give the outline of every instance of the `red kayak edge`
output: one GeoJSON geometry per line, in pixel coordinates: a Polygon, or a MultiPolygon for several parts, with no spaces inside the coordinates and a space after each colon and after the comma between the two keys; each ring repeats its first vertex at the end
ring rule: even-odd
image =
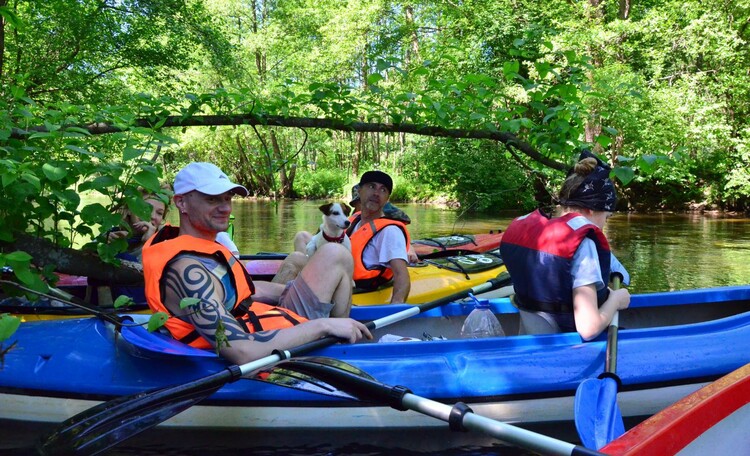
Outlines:
{"type": "Polygon", "coordinates": [[[600,451],[609,455],[625,456],[632,455],[656,455],[663,456],[676,454],[722,420],[750,402],[750,363],[687,396],[676,403],[644,421],[601,449],[600,451]]]}

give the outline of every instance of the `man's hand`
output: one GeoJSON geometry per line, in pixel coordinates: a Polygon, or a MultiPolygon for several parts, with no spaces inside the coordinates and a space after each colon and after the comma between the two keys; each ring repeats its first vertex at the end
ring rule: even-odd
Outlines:
{"type": "Polygon", "coordinates": [[[325,318],[327,319],[314,320],[324,323],[326,326],[326,332],[331,335],[347,341],[350,343],[354,343],[364,338],[371,340],[373,337],[369,329],[361,322],[348,318],[325,318]]]}
{"type": "Polygon", "coordinates": [[[149,222],[139,220],[132,224],[133,232],[142,234],[141,240],[145,242],[158,230],[155,226],[149,222]]]}

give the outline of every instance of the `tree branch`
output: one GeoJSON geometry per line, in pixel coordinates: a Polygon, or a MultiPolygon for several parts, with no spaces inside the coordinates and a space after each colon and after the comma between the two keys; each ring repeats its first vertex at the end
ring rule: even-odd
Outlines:
{"type": "MultiPolygon", "coordinates": [[[[425,136],[442,137],[461,139],[480,139],[497,141],[514,148],[530,158],[550,168],[566,172],[568,165],[546,157],[530,145],[510,133],[486,130],[453,129],[404,123],[394,124],[359,122],[347,122],[335,119],[271,116],[261,116],[254,114],[239,114],[237,115],[210,115],[185,117],[177,116],[168,116],[162,127],[223,126],[231,126],[244,125],[326,129],[350,132],[405,133],[425,136]]],[[[94,123],[76,127],[85,129],[94,135],[120,132],[124,130],[108,123],[94,123]]],[[[10,136],[19,140],[35,132],[49,132],[43,125],[24,130],[14,128],[10,136]]],[[[132,126],[152,128],[152,123],[145,119],[137,119],[132,126]]],[[[63,127],[58,131],[63,131],[72,124],[63,127]]]]}
{"type": "Polygon", "coordinates": [[[40,268],[50,265],[54,266],[55,271],[66,274],[81,276],[85,276],[107,282],[125,285],[143,283],[143,275],[141,270],[124,265],[120,266],[105,263],[93,252],[65,248],[55,245],[48,240],[28,235],[17,234],[15,242],[7,243],[0,243],[0,248],[5,251],[22,250],[33,257],[32,263],[40,268]]]}

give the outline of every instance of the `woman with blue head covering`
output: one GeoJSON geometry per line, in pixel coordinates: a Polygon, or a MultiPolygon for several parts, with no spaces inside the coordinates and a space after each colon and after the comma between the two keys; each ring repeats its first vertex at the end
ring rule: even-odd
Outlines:
{"type": "Polygon", "coordinates": [[[509,225],[501,241],[501,253],[513,281],[515,292],[514,302],[522,313],[522,332],[531,334],[577,331],[584,340],[591,340],[600,334],[609,324],[617,311],[629,307],[630,293],[625,289],[611,290],[608,285],[612,273],[619,275],[625,285],[629,283],[629,274],[611,252],[608,242],[602,230],[608,218],[612,215],[617,203],[615,188],[609,177],[610,167],[590,152],[584,150],[578,162],[569,173],[559,193],[560,212],[558,217],[551,217],[539,210],[518,218],[509,225]]]}

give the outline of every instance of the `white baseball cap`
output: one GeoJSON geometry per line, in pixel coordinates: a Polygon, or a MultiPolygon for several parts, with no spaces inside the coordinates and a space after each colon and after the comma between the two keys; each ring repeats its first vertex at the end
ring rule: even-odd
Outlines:
{"type": "Polygon", "coordinates": [[[211,163],[199,162],[194,162],[187,165],[179,171],[175,177],[174,186],[174,191],[175,195],[182,195],[194,190],[209,195],[218,195],[230,191],[238,195],[246,196],[250,193],[244,186],[233,183],[221,169],[211,163]]]}

